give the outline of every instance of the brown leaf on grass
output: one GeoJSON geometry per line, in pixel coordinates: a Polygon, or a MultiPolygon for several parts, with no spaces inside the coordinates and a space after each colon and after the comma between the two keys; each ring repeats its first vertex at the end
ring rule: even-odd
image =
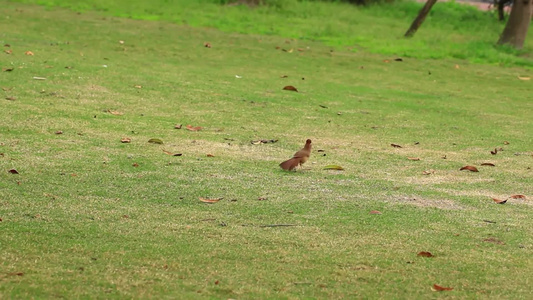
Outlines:
{"type": "Polygon", "coordinates": [[[401,62],[403,62],[403,59],[401,58],[397,58],[395,59],[394,60],[394,61],[401,62]]]}
{"type": "Polygon", "coordinates": [[[13,96],[9,96],[4,99],[11,101],[15,101],[17,98],[13,96]]]}
{"type": "Polygon", "coordinates": [[[121,139],[121,143],[130,143],[131,141],[131,139],[126,137],[121,139]]]}
{"type": "Polygon", "coordinates": [[[22,272],[11,272],[6,274],[9,276],[22,276],[25,274],[22,272]]]}
{"type": "Polygon", "coordinates": [[[507,198],[506,200],[501,200],[496,198],[492,198],[493,201],[497,204],[504,204],[507,202],[507,198]]]}
{"type": "Polygon", "coordinates": [[[432,253],[424,251],[422,251],[418,253],[417,256],[422,257],[434,257],[434,255],[432,253]]]}
{"type": "Polygon", "coordinates": [[[202,202],[207,203],[216,203],[223,199],[224,198],[215,198],[211,199],[200,197],[199,196],[199,200],[202,202]]]}
{"type": "Polygon", "coordinates": [[[181,129],[182,128],[182,124],[176,124],[174,127],[174,129],[181,129]]]}
{"type": "Polygon", "coordinates": [[[139,167],[139,164],[137,163],[133,163],[132,166],[135,167],[139,167]]]}
{"type": "Polygon", "coordinates": [[[372,214],[383,214],[381,212],[376,210],[373,210],[368,213],[372,214]]]}
{"type": "Polygon", "coordinates": [[[481,166],[490,166],[494,167],[496,165],[492,163],[481,163],[481,166]]]}
{"type": "Polygon", "coordinates": [[[124,113],[116,111],[108,110],[107,111],[107,112],[113,115],[124,115],[124,113]]]}
{"type": "Polygon", "coordinates": [[[444,159],[447,159],[447,155],[444,155],[440,158],[444,159]]]}
{"type": "Polygon", "coordinates": [[[518,76],[518,78],[519,80],[528,81],[531,79],[529,76],[518,76]]]}
{"type": "Polygon", "coordinates": [[[140,85],[134,85],[134,87],[138,89],[142,89],[142,86],[140,85]]]}
{"type": "Polygon", "coordinates": [[[6,43],[5,45],[4,43],[4,47],[11,47],[11,45],[6,43]]]}
{"type": "Polygon", "coordinates": [[[55,132],[56,135],[60,135],[63,134],[63,131],[60,130],[55,132]]]}
{"type": "Polygon", "coordinates": [[[208,157],[215,157],[215,155],[209,153],[205,155],[208,157]]]}
{"type": "Polygon", "coordinates": [[[209,42],[204,42],[204,47],[209,48],[213,47],[212,46],[209,42]]]}
{"type": "Polygon", "coordinates": [[[457,63],[454,67],[456,69],[460,69],[460,67],[457,63]]]}
{"type": "Polygon", "coordinates": [[[499,150],[495,148],[494,151],[490,151],[490,152],[492,155],[496,155],[498,151],[499,150]]]}
{"type": "Polygon", "coordinates": [[[503,144],[507,145],[511,144],[507,141],[504,141],[503,144]]]}
{"type": "Polygon", "coordinates": [[[400,145],[396,144],[390,144],[392,147],[397,148],[404,148],[400,145]]]}
{"type": "Polygon", "coordinates": [[[420,158],[416,157],[408,157],[409,160],[416,161],[420,161],[420,158]]]}
{"type": "Polygon", "coordinates": [[[267,200],[269,199],[265,196],[260,196],[262,197],[258,197],[258,200],[261,201],[267,200]]]}
{"type": "Polygon", "coordinates": [[[288,76],[286,75],[281,75],[280,78],[288,78],[288,76]]]}
{"type": "Polygon", "coordinates": [[[385,63],[389,63],[390,61],[391,60],[386,59],[382,61],[385,63]]]}
{"type": "Polygon", "coordinates": [[[10,49],[6,50],[4,50],[4,53],[8,54],[12,54],[12,50],[10,49]]]}
{"type": "Polygon", "coordinates": [[[7,171],[10,173],[13,174],[19,174],[19,172],[15,169],[11,169],[7,171]]]}
{"type": "Polygon", "coordinates": [[[459,169],[462,170],[467,170],[473,172],[479,172],[477,168],[475,166],[471,166],[467,165],[468,166],[465,166],[459,169]]]}
{"type": "Polygon", "coordinates": [[[182,153],[173,153],[169,151],[163,150],[162,150],[165,154],[173,156],[182,156],[182,153]]]}
{"type": "Polygon", "coordinates": [[[13,88],[2,87],[1,89],[4,91],[9,91],[13,88]]]}
{"type": "Polygon", "coordinates": [[[279,142],[277,141],[279,140],[275,139],[266,140],[268,139],[263,139],[261,140],[255,140],[251,141],[251,144],[256,145],[261,144],[274,143],[279,142]]]}
{"type": "Polygon", "coordinates": [[[502,241],[493,237],[491,237],[489,238],[483,239],[483,242],[487,242],[501,245],[505,245],[505,242],[502,241]]]}
{"type": "Polygon", "coordinates": [[[26,50],[25,55],[29,56],[33,56],[35,54],[31,51],[27,51],[26,50]]]}
{"type": "Polygon", "coordinates": [[[12,67],[10,68],[2,68],[2,71],[6,72],[10,72],[14,70],[14,68],[12,67]]]}
{"type": "Polygon", "coordinates": [[[435,171],[433,170],[426,170],[421,173],[424,175],[430,175],[435,173],[435,171]]]}
{"type": "Polygon", "coordinates": [[[517,199],[526,199],[526,196],[524,195],[518,194],[514,194],[516,195],[511,195],[510,198],[517,199]]]}
{"type": "Polygon", "coordinates": [[[187,125],[186,128],[187,130],[192,131],[199,131],[203,128],[199,126],[197,126],[187,125]]]}
{"type": "Polygon", "coordinates": [[[434,284],[432,288],[432,290],[437,291],[450,291],[454,289],[451,287],[445,287],[435,284],[434,284]]]}
{"type": "Polygon", "coordinates": [[[288,86],[283,87],[283,90],[294,91],[294,92],[298,92],[297,88],[296,88],[293,86],[290,85],[288,86]]]}

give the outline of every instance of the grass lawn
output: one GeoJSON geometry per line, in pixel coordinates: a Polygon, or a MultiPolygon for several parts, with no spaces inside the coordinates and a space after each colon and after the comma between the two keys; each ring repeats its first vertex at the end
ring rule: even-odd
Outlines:
{"type": "Polygon", "coordinates": [[[531,201],[533,194],[533,140],[531,68],[475,64],[456,59],[431,60],[344,50],[313,41],[252,34],[247,35],[157,21],[129,20],[91,12],[79,12],[1,1],[0,113],[0,299],[86,298],[225,299],[486,299],[529,299],[532,293],[530,273],[533,268],[533,223],[531,201]],[[302,147],[308,137],[314,141],[310,160],[296,172],[283,172],[277,165],[302,147]],[[438,292],[432,290],[434,283],[454,290],[438,292]],[[465,165],[477,166],[479,173],[459,169],[465,165]],[[199,198],[222,199],[214,204],[202,203],[199,198]],[[341,165],[345,170],[323,170],[328,165],[341,165]],[[261,145],[250,142],[262,139],[278,141],[261,145]],[[295,86],[300,92],[282,90],[287,85],[295,86]],[[434,257],[416,256],[421,251],[431,252],[434,257]],[[203,127],[198,131],[186,130],[186,125],[203,127]],[[497,205],[492,198],[509,201],[497,205]],[[164,144],[147,142],[159,138],[164,144]]]}

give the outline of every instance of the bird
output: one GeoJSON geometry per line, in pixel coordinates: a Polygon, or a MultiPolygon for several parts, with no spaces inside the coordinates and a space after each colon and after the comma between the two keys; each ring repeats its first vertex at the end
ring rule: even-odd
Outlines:
{"type": "Polygon", "coordinates": [[[280,162],[280,167],[285,170],[291,171],[299,165],[301,166],[304,163],[309,159],[311,152],[311,140],[307,138],[305,146],[300,150],[294,154],[292,158],[281,163],[280,162]]]}

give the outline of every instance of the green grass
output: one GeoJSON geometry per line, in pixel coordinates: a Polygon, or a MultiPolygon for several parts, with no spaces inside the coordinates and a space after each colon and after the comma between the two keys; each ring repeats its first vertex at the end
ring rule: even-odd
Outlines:
{"type": "Polygon", "coordinates": [[[13,68],[12,72],[1,71],[0,150],[0,299],[57,298],[309,299],[372,298],[528,299],[532,291],[528,275],[532,267],[532,162],[531,81],[518,80],[518,76],[531,77],[531,69],[469,63],[465,60],[394,59],[398,56],[339,50],[318,42],[224,32],[173,24],[116,18],[102,13],[81,13],[8,2],[2,4],[0,43],[11,45],[12,54],[0,53],[1,68],[13,68]],[[314,151],[304,170],[284,173],[277,165],[300,148],[308,137],[314,141],[314,151]],[[513,194],[526,194],[526,199],[510,199],[506,205],[495,205],[491,198],[506,198],[513,194]],[[277,144],[251,145],[251,139],[278,139],[277,144]],[[173,128],[175,124],[203,126],[199,132],[173,128]],[[214,205],[200,203],[199,197],[224,197],[214,205]],[[453,287],[453,291],[439,293],[431,291],[432,284],[453,287]],[[463,165],[476,165],[481,172],[458,171],[463,165]],[[329,164],[343,165],[344,171],[322,170],[329,164]],[[434,258],[416,257],[419,251],[432,251],[434,258]],[[300,93],[282,91],[284,85],[295,85],[300,93]],[[150,138],[162,138],[164,145],[147,143],[150,138]],[[298,225],[290,227],[260,227],[274,224],[298,225]],[[166,155],[163,150],[184,154],[179,157],[166,155]],[[503,151],[491,156],[490,150],[502,147],[503,151]],[[493,162],[496,167],[482,167],[482,162],[493,162]],[[132,139],[128,145],[120,142],[124,136],[132,139]],[[505,244],[484,241],[492,238],[505,244]],[[20,174],[6,172],[14,167],[20,174]]]}
{"type": "Polygon", "coordinates": [[[383,5],[372,5],[368,7],[359,7],[344,3],[327,3],[315,1],[298,1],[294,0],[272,1],[276,5],[251,8],[243,5],[219,5],[217,0],[174,0],[135,1],[121,0],[110,1],[94,0],[66,1],[62,0],[17,0],[17,2],[38,3],[51,7],[60,6],[80,12],[91,10],[97,10],[108,16],[123,17],[145,20],[161,20],[198,27],[216,28],[222,31],[279,36],[292,39],[319,41],[336,48],[407,57],[439,59],[443,58],[464,59],[476,63],[487,63],[508,66],[521,66],[533,69],[533,32],[530,31],[523,50],[519,51],[495,45],[504,27],[504,23],[498,22],[494,13],[480,11],[473,7],[452,2],[437,2],[424,23],[413,39],[405,39],[403,36],[423,4],[410,1],[400,1],[383,5]]]}

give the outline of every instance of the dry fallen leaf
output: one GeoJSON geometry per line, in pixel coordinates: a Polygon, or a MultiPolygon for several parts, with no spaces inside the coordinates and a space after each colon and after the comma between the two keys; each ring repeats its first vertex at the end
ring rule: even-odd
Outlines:
{"type": "Polygon", "coordinates": [[[494,151],[490,151],[490,152],[492,155],[496,155],[498,151],[499,150],[495,148],[494,151]]]}
{"type": "Polygon", "coordinates": [[[19,172],[15,169],[10,169],[8,172],[12,174],[19,174],[19,172]]]}
{"type": "Polygon", "coordinates": [[[396,144],[389,144],[393,147],[398,148],[404,148],[400,145],[396,144]]]}
{"type": "Polygon", "coordinates": [[[525,81],[527,81],[531,79],[529,76],[518,76],[518,79],[525,81]]]}
{"type": "Polygon", "coordinates": [[[461,170],[468,170],[474,172],[479,172],[477,168],[473,166],[465,166],[460,169],[461,170]]]}
{"type": "Polygon", "coordinates": [[[7,273],[8,276],[22,276],[25,274],[22,272],[10,272],[12,273],[7,273]]]}
{"type": "Polygon", "coordinates": [[[288,76],[286,75],[281,75],[280,78],[288,78],[288,76]]]}
{"type": "Polygon", "coordinates": [[[507,202],[507,198],[506,200],[501,200],[496,198],[492,198],[495,203],[500,204],[504,204],[507,202]]]}
{"type": "Polygon", "coordinates": [[[182,153],[174,153],[164,150],[162,150],[165,154],[173,156],[182,156],[182,153]]]}
{"type": "Polygon", "coordinates": [[[507,145],[511,144],[507,141],[504,141],[503,144],[507,145]]]}
{"type": "Polygon", "coordinates": [[[496,165],[492,163],[481,163],[481,166],[490,166],[494,167],[496,165]]]}
{"type": "Polygon", "coordinates": [[[26,50],[25,55],[32,56],[35,54],[31,51],[27,51],[26,50]]]}
{"type": "Polygon", "coordinates": [[[7,54],[12,54],[12,50],[10,49],[9,50],[5,50],[3,51],[7,54]]]}
{"type": "Polygon", "coordinates": [[[434,255],[432,253],[424,251],[422,251],[418,253],[417,256],[424,257],[434,257],[434,255]]]}
{"type": "Polygon", "coordinates": [[[384,63],[388,63],[391,62],[387,59],[383,60],[384,63]]]}
{"type": "Polygon", "coordinates": [[[420,158],[416,157],[408,157],[409,160],[416,161],[420,161],[420,158]]]}
{"type": "Polygon", "coordinates": [[[149,139],[148,142],[148,143],[159,144],[163,144],[163,141],[161,139],[155,138],[151,138],[153,139],[149,139]]]}
{"type": "Polygon", "coordinates": [[[210,157],[216,157],[212,154],[209,153],[205,156],[210,157]]]}
{"type": "Polygon", "coordinates": [[[515,195],[511,195],[510,198],[517,199],[526,199],[526,196],[525,195],[517,194],[515,195]]]}
{"type": "Polygon", "coordinates": [[[435,173],[435,171],[433,170],[426,170],[421,173],[424,175],[430,175],[435,173]]]}
{"type": "Polygon", "coordinates": [[[60,135],[63,134],[63,131],[60,130],[55,132],[56,135],[60,135]]]}
{"type": "Polygon", "coordinates": [[[187,125],[186,128],[187,130],[192,131],[199,131],[203,128],[199,126],[197,126],[187,125]]]}
{"type": "Polygon", "coordinates": [[[343,170],[345,169],[341,166],[337,165],[328,165],[323,168],[325,170],[343,170]]]}
{"type": "Polygon", "coordinates": [[[182,124],[176,124],[174,127],[174,129],[181,129],[182,128],[182,124]]]}
{"type": "Polygon", "coordinates": [[[383,214],[381,212],[376,210],[373,210],[368,213],[372,214],[383,214]]]}
{"type": "Polygon", "coordinates": [[[12,67],[10,68],[2,68],[2,71],[6,72],[10,72],[14,70],[14,68],[12,67]]]}
{"type": "Polygon", "coordinates": [[[432,290],[437,291],[450,291],[454,289],[451,287],[445,287],[435,284],[434,284],[432,288],[432,290]]]}
{"type": "Polygon", "coordinates": [[[209,48],[213,47],[212,46],[209,42],[205,42],[204,45],[204,47],[209,48]]]}
{"type": "Polygon", "coordinates": [[[491,237],[489,238],[483,239],[484,242],[487,242],[501,245],[505,245],[505,242],[502,241],[493,237],[491,237]]]}
{"type": "Polygon", "coordinates": [[[126,137],[121,139],[121,143],[130,143],[131,141],[131,139],[126,137]]]}
{"type": "Polygon", "coordinates": [[[454,67],[456,68],[454,69],[460,69],[460,67],[457,63],[454,67]]]}
{"type": "Polygon", "coordinates": [[[5,98],[7,100],[14,101],[18,98],[11,96],[9,96],[5,98]]]}
{"type": "Polygon", "coordinates": [[[134,85],[134,87],[138,89],[142,89],[142,86],[140,85],[134,85]]]}
{"type": "Polygon", "coordinates": [[[107,111],[107,112],[113,115],[123,115],[124,113],[116,111],[108,110],[107,111]]]}
{"type": "Polygon", "coordinates": [[[222,199],[224,198],[217,198],[209,199],[201,197],[199,197],[199,199],[201,202],[208,203],[214,203],[218,202],[222,199]]]}
{"type": "Polygon", "coordinates": [[[132,166],[135,167],[139,167],[139,164],[137,163],[133,163],[132,166]]]}
{"type": "Polygon", "coordinates": [[[283,87],[283,90],[293,91],[298,92],[298,90],[293,86],[290,85],[288,86],[283,87]]]}

